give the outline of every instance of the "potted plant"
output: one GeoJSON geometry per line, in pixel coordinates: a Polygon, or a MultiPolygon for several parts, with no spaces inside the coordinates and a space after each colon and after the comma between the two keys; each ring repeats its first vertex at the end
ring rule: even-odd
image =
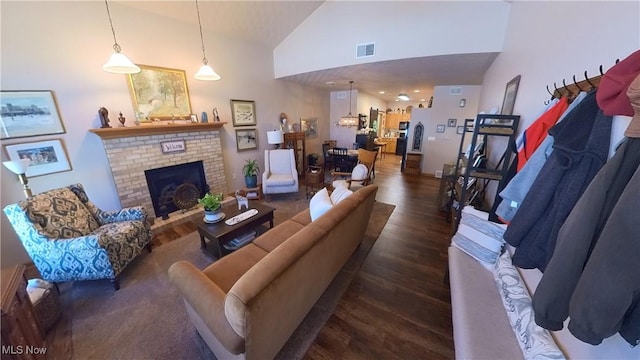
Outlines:
{"type": "Polygon", "coordinates": [[[258,165],[257,160],[251,159],[247,159],[243,168],[243,173],[245,177],[245,183],[248,188],[253,188],[257,187],[257,180],[258,174],[260,170],[258,165]]]}
{"type": "Polygon", "coordinates": [[[205,216],[204,221],[212,223],[221,220],[224,216],[221,210],[221,205],[223,197],[223,194],[221,193],[216,194],[206,193],[204,197],[198,199],[198,203],[204,207],[205,212],[205,216]]]}

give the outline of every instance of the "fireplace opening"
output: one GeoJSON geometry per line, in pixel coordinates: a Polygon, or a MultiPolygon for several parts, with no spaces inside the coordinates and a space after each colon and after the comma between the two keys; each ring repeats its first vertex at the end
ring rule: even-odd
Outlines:
{"type": "Polygon", "coordinates": [[[197,204],[197,199],[201,198],[209,191],[209,187],[206,182],[204,169],[202,160],[148,170],[145,170],[145,175],[155,214],[163,219],[168,219],[170,213],[179,210],[184,210],[197,204]]]}

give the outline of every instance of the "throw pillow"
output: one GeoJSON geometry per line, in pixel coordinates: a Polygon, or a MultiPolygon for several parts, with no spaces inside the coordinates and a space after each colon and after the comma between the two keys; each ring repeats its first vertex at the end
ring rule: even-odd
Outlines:
{"type": "Polygon", "coordinates": [[[352,194],[354,192],[350,190],[343,184],[345,183],[341,183],[334,189],[330,196],[330,199],[333,205],[335,205],[352,194]]]}
{"type": "Polygon", "coordinates": [[[353,169],[351,175],[351,179],[354,180],[365,180],[367,176],[368,172],[368,168],[363,164],[357,164],[353,169]]]}
{"type": "Polygon", "coordinates": [[[534,319],[535,315],[531,302],[531,297],[517,269],[513,266],[511,258],[507,250],[498,258],[493,272],[496,285],[513,331],[523,354],[524,360],[555,359],[565,359],[564,355],[558,347],[550,333],[545,329],[537,325],[534,319]]]}
{"type": "Polygon", "coordinates": [[[319,191],[311,198],[309,206],[310,212],[311,220],[314,221],[330,209],[333,205],[331,201],[330,197],[326,188],[324,188],[319,191]]]}

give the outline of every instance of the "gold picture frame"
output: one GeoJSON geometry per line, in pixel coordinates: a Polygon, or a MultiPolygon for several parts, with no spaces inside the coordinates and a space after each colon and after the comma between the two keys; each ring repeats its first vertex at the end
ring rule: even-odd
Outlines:
{"type": "Polygon", "coordinates": [[[256,126],[257,122],[256,117],[255,102],[250,100],[237,100],[233,99],[231,100],[232,119],[234,127],[243,126],[256,126]]]}
{"type": "Polygon", "coordinates": [[[134,114],[139,121],[169,120],[191,120],[192,113],[189,94],[186,79],[186,74],[184,70],[137,64],[141,69],[140,73],[127,75],[127,80],[134,108],[134,114]]]}

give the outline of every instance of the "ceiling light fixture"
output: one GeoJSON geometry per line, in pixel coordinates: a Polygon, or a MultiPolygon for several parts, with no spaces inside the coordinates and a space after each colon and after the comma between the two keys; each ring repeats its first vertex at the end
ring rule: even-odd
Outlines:
{"type": "Polygon", "coordinates": [[[119,74],[131,74],[138,73],[142,70],[136,65],[125,55],[121,53],[121,48],[117,42],[115,32],[111,18],[109,6],[107,0],[105,0],[105,4],[111,28],[114,40],[113,48],[115,52],[111,56],[106,64],[103,65],[103,70],[109,72],[119,74]]]}
{"type": "Polygon", "coordinates": [[[409,101],[410,99],[410,98],[407,94],[401,93],[398,95],[398,99],[399,99],[403,101],[409,101]]]}
{"type": "Polygon", "coordinates": [[[349,100],[350,104],[349,105],[349,112],[347,116],[341,118],[337,123],[341,126],[346,126],[350,127],[355,126],[358,124],[358,118],[352,115],[351,110],[351,103],[352,89],[353,79],[348,82],[350,83],[349,100]]]}
{"type": "Polygon", "coordinates": [[[206,57],[202,29],[198,1],[196,0],[196,5],[199,27],[202,48],[203,58],[202,60],[203,64],[195,75],[195,79],[199,80],[212,81],[220,80],[221,78],[213,69],[212,67],[208,65],[208,61],[206,57]]]}

